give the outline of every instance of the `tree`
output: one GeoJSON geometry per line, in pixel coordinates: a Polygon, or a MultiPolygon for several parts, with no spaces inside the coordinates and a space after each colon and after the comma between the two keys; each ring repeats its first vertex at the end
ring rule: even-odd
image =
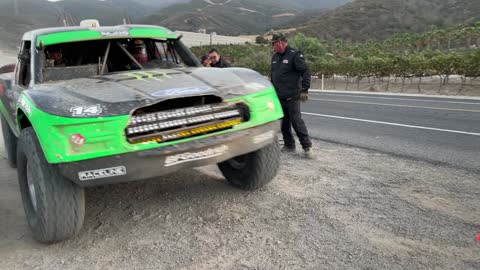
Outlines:
{"type": "Polygon", "coordinates": [[[316,59],[323,57],[327,51],[327,46],[321,43],[319,39],[315,37],[308,37],[301,33],[299,33],[289,40],[289,44],[293,47],[303,52],[307,56],[306,59],[310,64],[316,61],[316,59]]]}
{"type": "Polygon", "coordinates": [[[256,39],[255,38],[257,44],[269,44],[269,40],[262,36],[257,36],[256,39]]]}
{"type": "Polygon", "coordinates": [[[411,54],[409,57],[409,61],[411,65],[411,71],[412,75],[418,78],[418,82],[417,87],[419,94],[421,91],[422,76],[430,76],[431,74],[428,67],[427,60],[427,59],[424,54],[420,53],[415,53],[417,54],[411,54]]]}
{"type": "Polygon", "coordinates": [[[439,90],[440,92],[442,85],[445,85],[448,81],[450,75],[455,74],[459,65],[458,63],[461,61],[461,57],[456,53],[451,52],[447,54],[442,54],[440,53],[433,57],[429,59],[429,63],[432,69],[436,71],[436,72],[441,78],[441,82],[439,90]]]}
{"type": "Polygon", "coordinates": [[[473,78],[480,77],[480,49],[476,49],[474,50],[473,50],[469,53],[464,55],[464,59],[463,61],[465,72],[465,76],[473,78]]]}
{"type": "Polygon", "coordinates": [[[265,76],[266,76],[270,75],[271,71],[271,54],[265,51],[256,51],[258,52],[254,52],[251,56],[243,58],[236,62],[236,66],[241,67],[252,69],[256,71],[265,76]]]}

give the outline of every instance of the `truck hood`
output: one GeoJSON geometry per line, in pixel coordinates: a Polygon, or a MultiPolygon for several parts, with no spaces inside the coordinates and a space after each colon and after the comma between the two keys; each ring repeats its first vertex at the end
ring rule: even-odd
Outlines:
{"type": "Polygon", "coordinates": [[[206,95],[214,95],[226,99],[242,96],[264,90],[272,86],[268,80],[256,72],[248,69],[240,68],[228,68],[224,69],[212,68],[183,68],[179,69],[154,69],[115,73],[98,76],[39,84],[25,93],[39,109],[50,114],[62,116],[72,116],[72,109],[84,106],[97,106],[102,109],[98,116],[112,116],[129,114],[135,109],[160,102],[169,99],[184,97],[206,95]]]}

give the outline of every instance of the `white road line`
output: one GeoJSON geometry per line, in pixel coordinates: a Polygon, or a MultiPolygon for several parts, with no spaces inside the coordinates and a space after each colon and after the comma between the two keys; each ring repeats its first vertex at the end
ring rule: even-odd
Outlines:
{"type": "Polygon", "coordinates": [[[320,93],[316,93],[314,94],[319,94],[323,96],[335,96],[352,97],[365,98],[378,99],[397,100],[411,101],[420,102],[431,102],[446,103],[459,104],[478,105],[480,106],[480,103],[466,102],[447,101],[437,100],[433,100],[413,99],[399,98],[379,97],[370,96],[352,95],[332,94],[320,93]]]}
{"type": "Polygon", "coordinates": [[[375,105],[391,107],[415,108],[422,109],[439,110],[452,111],[469,112],[480,113],[480,110],[475,110],[459,109],[449,108],[429,107],[415,106],[407,105],[395,104],[377,103],[369,102],[351,101],[343,100],[325,99],[321,99],[311,98],[308,100],[321,101],[325,101],[343,103],[361,104],[364,105],[375,105]]]}
{"type": "Polygon", "coordinates": [[[428,127],[409,125],[394,123],[378,121],[354,118],[336,116],[332,115],[318,114],[314,113],[302,112],[302,114],[313,116],[323,117],[330,118],[346,120],[363,122],[370,123],[387,125],[394,126],[402,127],[419,129],[437,131],[452,133],[467,135],[480,136],[480,133],[467,132],[463,131],[455,130],[441,129],[428,127]]]}
{"type": "Polygon", "coordinates": [[[480,101],[480,96],[460,96],[454,95],[456,96],[438,95],[419,94],[407,93],[401,93],[379,92],[353,91],[337,90],[326,90],[310,89],[308,93],[319,93],[340,94],[353,95],[357,94],[365,96],[380,96],[401,97],[399,98],[407,97],[411,97],[430,98],[435,100],[439,99],[450,100],[465,100],[480,101]]]}

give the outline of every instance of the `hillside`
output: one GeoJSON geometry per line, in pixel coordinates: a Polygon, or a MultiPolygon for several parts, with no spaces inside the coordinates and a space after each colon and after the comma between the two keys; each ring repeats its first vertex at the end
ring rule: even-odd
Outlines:
{"type": "Polygon", "coordinates": [[[382,40],[396,33],[409,32],[418,33],[426,31],[433,25],[441,27],[446,26],[451,26],[459,24],[470,24],[480,19],[480,1],[476,0],[357,0],[326,13],[321,16],[317,16],[306,23],[304,27],[297,28],[299,32],[325,39],[331,40],[336,39],[341,39],[349,41],[365,41],[371,39],[382,40]]]}
{"type": "Polygon", "coordinates": [[[52,2],[45,0],[0,0],[0,48],[14,49],[23,33],[38,28],[63,25],[63,20],[71,21],[74,25],[85,19],[98,19],[102,25],[110,25],[121,24],[126,16],[130,16],[135,23],[144,23],[167,26],[175,30],[185,30],[196,31],[201,28],[205,28],[209,31],[215,31],[220,34],[259,34],[273,27],[287,25],[292,21],[297,25],[306,23],[316,12],[309,16],[305,16],[304,9],[311,13],[313,8],[324,7],[333,7],[346,2],[350,0],[328,0],[324,1],[304,0],[295,1],[281,0],[268,0],[260,2],[249,0],[113,0],[67,0],[52,2]]]}
{"type": "Polygon", "coordinates": [[[148,15],[151,9],[146,8],[134,0],[109,0],[105,1],[91,0],[72,0],[57,2],[50,2],[43,0],[3,0],[0,3],[0,47],[14,48],[17,44],[22,34],[33,29],[45,27],[59,26],[63,26],[63,19],[73,20],[73,23],[77,24],[84,19],[98,18],[101,24],[106,25],[121,24],[123,19],[127,14],[135,18],[148,15]]]}
{"type": "Polygon", "coordinates": [[[311,13],[314,9],[316,15],[321,14],[321,9],[335,7],[350,0],[332,0],[324,1],[302,0],[297,1],[277,0],[253,1],[255,0],[193,0],[188,3],[174,5],[160,10],[154,15],[150,16],[141,21],[144,23],[164,25],[172,29],[196,32],[203,28],[208,32],[216,32],[220,34],[234,35],[247,34],[259,34],[273,28],[291,24],[298,25],[306,22],[311,17],[305,14],[306,10],[311,13]]]}
{"type": "Polygon", "coordinates": [[[5,2],[0,3],[0,47],[3,48],[14,49],[23,33],[30,30],[34,27],[32,26],[43,27],[50,25],[56,25],[57,18],[56,15],[57,11],[50,5],[39,4],[35,1],[31,0],[32,1],[17,1],[17,5],[14,5],[14,1],[5,2]],[[24,16],[21,14],[27,14],[24,16]]]}
{"type": "Polygon", "coordinates": [[[174,4],[183,3],[187,3],[191,1],[189,0],[136,0],[134,1],[141,4],[144,6],[150,7],[156,9],[154,10],[161,8],[169,6],[174,4]]]}
{"type": "Polygon", "coordinates": [[[329,40],[341,39],[346,41],[359,42],[373,39],[382,40],[396,33],[419,33],[427,31],[434,25],[441,27],[454,26],[460,24],[470,24],[480,19],[480,0],[474,0],[300,0],[295,1],[285,0],[132,0],[66,0],[58,2],[49,2],[45,0],[0,0],[0,47],[15,48],[21,34],[35,28],[62,25],[65,13],[77,25],[81,19],[98,18],[102,25],[121,24],[124,17],[131,16],[134,22],[166,26],[174,30],[215,32],[226,35],[258,35],[273,29],[293,29],[306,34],[329,40]]]}

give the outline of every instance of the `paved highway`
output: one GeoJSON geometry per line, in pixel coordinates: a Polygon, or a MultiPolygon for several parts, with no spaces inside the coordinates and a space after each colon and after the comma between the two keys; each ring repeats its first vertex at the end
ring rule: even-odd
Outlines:
{"type": "MultiPolygon", "coordinates": [[[[476,171],[480,171],[480,98],[451,98],[373,94],[363,93],[330,92],[318,91],[311,93],[310,100],[303,107],[304,118],[310,130],[311,136],[318,139],[367,148],[437,163],[449,164],[454,166],[476,171]]],[[[320,148],[318,154],[322,154],[320,148]]]]}

